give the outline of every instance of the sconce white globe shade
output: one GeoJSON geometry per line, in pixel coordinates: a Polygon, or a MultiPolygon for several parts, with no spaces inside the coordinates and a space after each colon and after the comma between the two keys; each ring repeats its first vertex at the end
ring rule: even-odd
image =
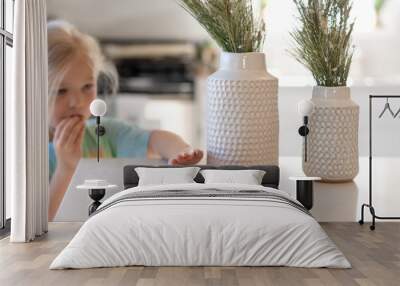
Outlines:
{"type": "Polygon", "coordinates": [[[107,110],[107,106],[105,102],[103,100],[99,99],[96,99],[92,101],[90,105],[90,111],[92,115],[97,117],[98,116],[104,116],[107,110]]]}
{"type": "Polygon", "coordinates": [[[303,116],[307,116],[311,115],[314,109],[314,104],[309,100],[303,100],[298,103],[298,113],[303,116]]]}

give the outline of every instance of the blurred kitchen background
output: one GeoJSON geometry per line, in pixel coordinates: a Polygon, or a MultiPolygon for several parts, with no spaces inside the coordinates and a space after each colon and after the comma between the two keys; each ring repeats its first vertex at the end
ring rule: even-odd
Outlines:
{"type": "MultiPolygon", "coordinates": [[[[98,38],[108,58],[114,62],[120,76],[120,89],[116,97],[106,97],[110,110],[107,116],[113,116],[135,123],[144,128],[162,128],[178,133],[194,146],[206,149],[206,78],[218,65],[219,51],[202,27],[173,0],[68,0],[48,0],[48,19],[63,19],[69,21],[81,30],[98,38]]],[[[368,94],[400,94],[400,0],[353,0],[353,12],[356,22],[353,38],[355,52],[349,82],[353,100],[360,105],[359,147],[360,155],[360,173],[352,183],[340,184],[316,184],[314,216],[321,221],[356,221],[359,214],[359,206],[368,199],[368,94]],[[378,21],[376,9],[382,3],[378,21]]],[[[291,46],[289,33],[296,24],[296,11],[292,0],[267,0],[267,9],[261,12],[267,21],[267,37],[264,48],[269,72],[279,78],[279,96],[281,190],[294,191],[294,183],[288,180],[289,176],[301,174],[301,138],[296,132],[302,121],[297,112],[297,104],[300,100],[310,98],[314,81],[310,74],[286,52],[291,46]]],[[[383,215],[393,215],[398,209],[398,192],[384,193],[398,189],[397,169],[400,163],[390,157],[400,155],[400,120],[387,118],[375,120],[385,104],[379,102],[374,106],[375,155],[380,156],[375,182],[378,186],[386,186],[382,192],[376,192],[376,203],[383,215]]],[[[80,220],[77,209],[81,209],[84,217],[89,199],[84,193],[68,192],[56,220],[80,220]],[[82,207],[76,208],[76,202],[82,202],[82,207]]],[[[400,107],[400,100],[390,102],[395,111],[400,107]]],[[[120,174],[120,168],[114,168],[116,173],[120,174]]],[[[266,0],[255,0],[255,4],[259,3],[266,0]]],[[[123,162],[117,162],[121,168],[123,162]]]]}
{"type": "MultiPolygon", "coordinates": [[[[162,128],[178,133],[195,146],[205,148],[205,112],[206,78],[218,65],[218,49],[199,24],[190,16],[173,0],[121,0],[117,1],[105,0],[48,0],[48,19],[65,19],[83,31],[98,38],[106,55],[114,62],[120,76],[120,89],[117,96],[106,98],[110,108],[109,116],[114,116],[135,123],[144,128],[162,128]]],[[[353,39],[356,48],[349,83],[352,88],[353,97],[362,107],[366,105],[368,93],[400,93],[400,0],[385,0],[380,13],[378,26],[376,4],[382,0],[353,0],[353,15],[357,21],[353,39]]],[[[296,103],[301,99],[311,97],[311,87],[314,83],[310,74],[287,53],[290,43],[289,33],[296,23],[295,8],[292,0],[268,0],[266,11],[261,11],[267,23],[267,36],[265,47],[269,72],[278,77],[280,82],[279,94],[281,130],[281,155],[290,156],[300,155],[300,140],[296,134],[296,130],[299,120],[296,116],[296,103]],[[295,140],[298,144],[283,144],[295,140]],[[288,128],[294,131],[282,133],[288,128]]],[[[366,149],[360,146],[362,154],[366,154],[366,149]]],[[[361,138],[364,129],[361,118],[361,138]]]]}

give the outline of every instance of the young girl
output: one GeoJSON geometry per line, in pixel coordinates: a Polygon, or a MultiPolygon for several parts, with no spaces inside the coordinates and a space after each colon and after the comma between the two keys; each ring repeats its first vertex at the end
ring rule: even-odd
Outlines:
{"type": "MultiPolygon", "coordinates": [[[[97,80],[99,73],[108,73],[105,61],[98,44],[93,38],[80,32],[68,23],[57,21],[48,23],[49,113],[49,139],[50,183],[49,220],[53,219],[60,205],[80,158],[85,157],[96,157],[97,151],[95,128],[95,121],[90,118],[89,104],[96,98],[97,90],[97,80]]],[[[167,131],[159,130],[147,131],[114,119],[102,118],[102,124],[106,130],[106,134],[101,137],[101,157],[121,157],[162,158],[167,159],[169,164],[197,164],[203,156],[203,151],[194,149],[176,134],[167,131]]]]}

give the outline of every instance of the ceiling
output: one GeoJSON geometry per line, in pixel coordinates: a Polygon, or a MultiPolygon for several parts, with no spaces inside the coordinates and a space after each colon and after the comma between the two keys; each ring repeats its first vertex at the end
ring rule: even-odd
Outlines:
{"type": "Polygon", "coordinates": [[[69,21],[80,29],[84,31],[100,38],[136,39],[199,40],[208,39],[208,35],[198,23],[174,0],[84,0],[47,0],[48,18],[60,18],[69,21]]]}

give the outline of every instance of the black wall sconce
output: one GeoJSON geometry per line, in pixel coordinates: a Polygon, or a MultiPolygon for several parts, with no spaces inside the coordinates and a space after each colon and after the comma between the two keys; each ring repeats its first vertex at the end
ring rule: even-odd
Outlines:
{"type": "Polygon", "coordinates": [[[100,118],[106,113],[107,107],[106,103],[103,100],[99,99],[94,99],[90,105],[90,111],[92,115],[96,117],[96,132],[95,130],[97,137],[97,160],[99,163],[100,149],[100,136],[104,135],[106,131],[104,126],[101,125],[100,118]]]}
{"type": "Polygon", "coordinates": [[[308,120],[314,109],[314,104],[309,100],[303,100],[298,103],[298,112],[303,118],[303,126],[301,126],[298,130],[299,135],[303,137],[304,137],[304,161],[307,162],[307,137],[310,131],[308,127],[308,120]]]}

